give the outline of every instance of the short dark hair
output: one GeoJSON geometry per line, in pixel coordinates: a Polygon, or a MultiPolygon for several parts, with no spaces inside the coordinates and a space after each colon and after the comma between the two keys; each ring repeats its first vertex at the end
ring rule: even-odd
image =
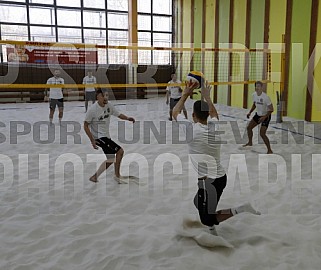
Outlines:
{"type": "Polygon", "coordinates": [[[194,104],[193,107],[193,111],[196,117],[201,120],[206,120],[208,118],[209,114],[209,107],[207,102],[201,100],[197,100],[194,104]]]}
{"type": "Polygon", "coordinates": [[[260,81],[256,81],[255,84],[255,86],[259,85],[263,86],[263,83],[260,81]]]}
{"type": "Polygon", "coordinates": [[[101,88],[98,88],[96,91],[96,100],[99,94],[104,95],[104,93],[101,88]]]}

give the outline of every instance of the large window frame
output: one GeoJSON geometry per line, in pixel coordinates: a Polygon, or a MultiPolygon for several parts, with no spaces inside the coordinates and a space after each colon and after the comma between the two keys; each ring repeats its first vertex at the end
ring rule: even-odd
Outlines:
{"type": "MultiPolygon", "coordinates": [[[[128,4],[124,9],[123,7],[118,10],[112,9],[108,9],[108,0],[100,1],[105,4],[102,8],[95,5],[92,7],[84,6],[84,0],[79,0],[79,5],[76,4],[78,1],[74,0],[72,5],[57,5],[57,0],[48,0],[44,1],[38,0],[31,0],[17,1],[3,0],[0,4],[0,10],[2,6],[16,7],[26,10],[26,14],[22,15],[27,19],[22,22],[10,21],[0,18],[0,39],[22,40],[46,42],[93,43],[103,45],[128,45],[128,38],[125,42],[123,36],[129,37],[128,24],[126,28],[126,16],[128,22],[128,4]],[[73,24],[64,24],[62,20],[59,24],[59,19],[64,12],[77,14],[73,19],[73,24]],[[124,20],[121,26],[117,25],[110,26],[108,22],[109,15],[118,16],[124,20]],[[42,19],[31,17],[39,10],[44,9],[46,15],[51,17],[42,19]],[[88,24],[84,18],[90,14],[97,14],[94,24],[88,24]],[[67,29],[74,29],[75,36],[69,35],[67,36],[60,33],[66,33],[67,29]],[[15,35],[16,31],[8,32],[8,30],[17,28],[26,29],[15,35]],[[114,39],[109,39],[112,32],[114,39]],[[43,32],[36,33],[41,30],[43,28],[43,32]],[[118,36],[113,33],[119,32],[118,36]]],[[[172,7],[171,14],[161,14],[153,12],[153,0],[150,0],[152,5],[150,12],[137,12],[138,16],[144,15],[151,17],[151,24],[148,30],[138,30],[138,35],[146,35],[150,36],[150,46],[154,46],[158,42],[153,38],[159,34],[167,34],[171,40],[169,44],[173,43],[174,34],[173,14],[174,10],[173,5],[174,0],[168,0],[172,2],[172,7]],[[154,17],[166,18],[172,21],[171,29],[168,31],[156,31],[153,23],[154,17]]],[[[150,62],[141,64],[154,64],[154,53],[150,52],[150,62]]],[[[107,64],[109,64],[108,50],[106,50],[106,58],[107,64]]]]}
{"type": "MultiPolygon", "coordinates": [[[[138,46],[165,47],[171,48],[174,41],[174,0],[169,0],[170,2],[171,10],[167,14],[163,13],[155,12],[155,7],[154,3],[160,0],[148,0],[150,4],[150,10],[149,5],[145,5],[140,8],[138,5],[138,19],[137,17],[138,25],[138,46]],[[168,30],[160,30],[156,29],[155,24],[155,19],[161,18],[166,20],[170,22],[170,26],[168,30]],[[155,37],[162,35],[168,35],[169,42],[161,44],[155,37]],[[140,27],[141,18],[146,18],[150,23],[150,25],[145,24],[146,28],[140,27]]],[[[165,64],[172,64],[172,55],[171,51],[142,51],[138,53],[138,64],[152,65],[165,64]],[[162,57],[165,57],[166,61],[162,63],[159,59],[162,57]],[[157,58],[157,55],[162,56],[157,58]]],[[[145,4],[144,0],[140,0],[141,2],[145,4]]]]}

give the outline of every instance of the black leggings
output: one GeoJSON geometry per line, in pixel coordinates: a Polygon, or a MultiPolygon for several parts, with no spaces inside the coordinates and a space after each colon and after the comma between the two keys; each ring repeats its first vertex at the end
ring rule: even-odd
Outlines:
{"type": "Polygon", "coordinates": [[[198,185],[199,189],[194,199],[194,203],[199,212],[199,214],[202,224],[209,226],[218,225],[219,223],[216,217],[216,208],[227,182],[227,176],[225,175],[221,177],[214,179],[208,178],[204,180],[198,180],[198,185]]]}

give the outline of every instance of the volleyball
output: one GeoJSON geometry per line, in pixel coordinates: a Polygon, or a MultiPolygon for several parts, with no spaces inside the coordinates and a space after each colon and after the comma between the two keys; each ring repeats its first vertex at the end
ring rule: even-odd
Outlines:
{"type": "Polygon", "coordinates": [[[190,72],[189,72],[186,78],[188,82],[193,81],[191,82],[196,82],[198,83],[198,87],[197,85],[196,89],[199,89],[203,83],[204,81],[204,76],[202,72],[196,71],[192,71],[190,72]]]}

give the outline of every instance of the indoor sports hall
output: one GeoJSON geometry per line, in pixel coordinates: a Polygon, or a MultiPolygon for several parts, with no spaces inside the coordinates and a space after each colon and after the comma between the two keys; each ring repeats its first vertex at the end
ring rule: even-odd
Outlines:
{"type": "MultiPolygon", "coordinates": [[[[321,64],[321,2],[317,0],[10,0],[1,0],[0,8],[0,268],[8,270],[80,269],[103,270],[202,270],[208,269],[249,270],[320,269],[321,235],[321,174],[319,167],[321,160],[321,64]],[[214,146],[205,138],[196,144],[215,147],[215,162],[219,162],[228,178],[214,214],[217,219],[221,209],[231,209],[225,214],[231,217],[212,226],[206,225],[194,199],[204,194],[206,206],[211,200],[204,183],[213,176],[208,168],[206,176],[200,174],[203,163],[193,164],[194,157],[208,150],[199,147],[200,152],[191,151],[199,130],[205,130],[215,138],[214,146]],[[103,147],[95,133],[102,129],[110,140],[122,149],[108,145],[103,147]],[[203,123],[197,115],[195,104],[207,104],[208,119],[203,123]],[[249,204],[256,211],[239,211],[249,204]],[[103,116],[95,115],[100,106],[105,111],[103,116]],[[211,103],[218,115],[212,118],[211,103]],[[186,136],[191,125],[193,137],[186,136]],[[174,120],[184,118],[184,108],[188,117],[183,121],[174,120]],[[116,175],[120,163],[120,176],[116,175]],[[214,129],[209,129],[215,119],[214,129]]],[[[210,169],[212,160],[204,165],[210,169]]]]}

